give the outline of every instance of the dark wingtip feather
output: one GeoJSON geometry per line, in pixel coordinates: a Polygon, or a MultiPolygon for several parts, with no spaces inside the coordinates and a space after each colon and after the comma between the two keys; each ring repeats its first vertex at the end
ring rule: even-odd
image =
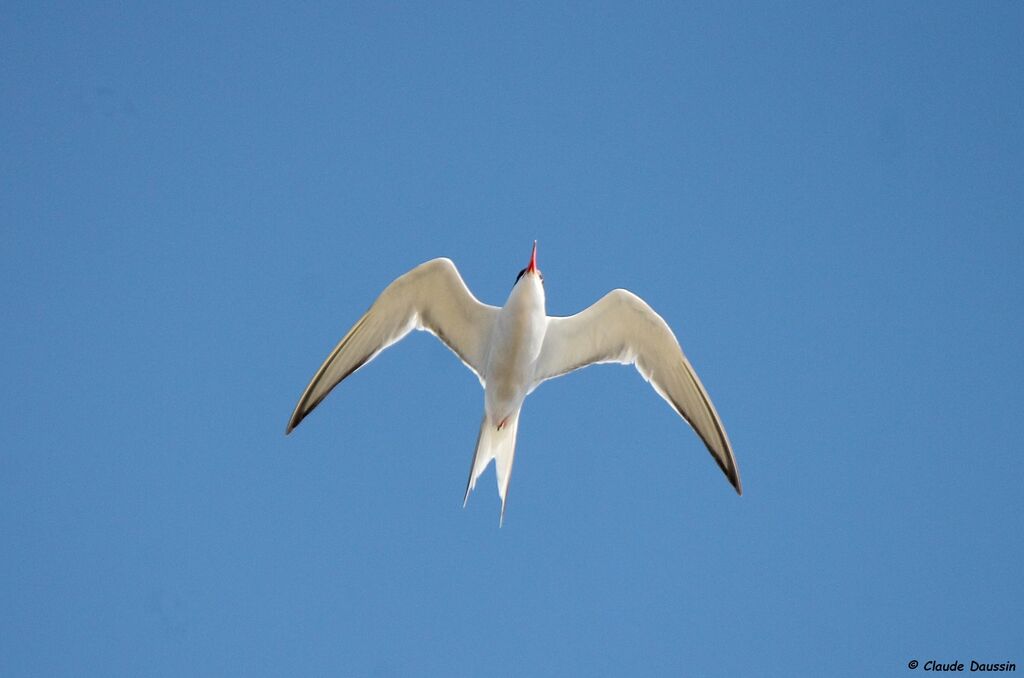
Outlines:
{"type": "Polygon", "coordinates": [[[732,474],[729,479],[739,497],[743,495],[742,485],[739,478],[738,474],[734,469],[732,474]]]}

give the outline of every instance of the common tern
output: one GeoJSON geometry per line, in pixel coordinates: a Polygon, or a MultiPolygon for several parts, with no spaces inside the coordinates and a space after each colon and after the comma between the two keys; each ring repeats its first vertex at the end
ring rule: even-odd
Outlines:
{"type": "Polygon", "coordinates": [[[484,411],[464,498],[464,505],[489,462],[494,461],[501,508],[499,524],[503,523],[520,413],[525,398],[543,382],[595,363],[631,364],[696,432],[739,495],[742,491],[737,466],[726,431],[705,389],[666,322],[643,300],[625,289],[615,289],[588,308],[570,317],[546,316],[543,277],[537,266],[537,246],[535,240],[529,264],[519,272],[507,301],[501,308],[482,303],[470,292],[451,259],[437,258],[422,264],[393,281],[329,354],[303,393],[287,425],[286,434],[291,432],[340,382],[415,329],[427,331],[438,337],[478,378],[484,389],[484,411]]]}

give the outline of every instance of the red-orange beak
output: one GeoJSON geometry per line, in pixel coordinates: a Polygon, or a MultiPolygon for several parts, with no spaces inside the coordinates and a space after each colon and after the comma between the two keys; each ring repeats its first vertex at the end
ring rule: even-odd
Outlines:
{"type": "Polygon", "coordinates": [[[531,257],[529,264],[526,270],[527,273],[533,273],[537,271],[536,261],[537,249],[537,242],[535,239],[533,246],[531,257]]]}

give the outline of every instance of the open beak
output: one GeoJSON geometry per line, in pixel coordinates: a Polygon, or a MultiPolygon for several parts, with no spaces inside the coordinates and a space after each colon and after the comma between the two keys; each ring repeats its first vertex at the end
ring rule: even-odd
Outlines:
{"type": "Polygon", "coordinates": [[[533,273],[537,271],[536,261],[537,249],[537,241],[535,240],[533,244],[533,248],[530,261],[528,266],[526,270],[527,273],[533,273]]]}

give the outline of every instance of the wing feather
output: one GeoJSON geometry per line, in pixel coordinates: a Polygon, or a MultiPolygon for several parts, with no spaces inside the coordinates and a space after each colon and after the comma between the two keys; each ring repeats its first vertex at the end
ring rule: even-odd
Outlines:
{"type": "Polygon", "coordinates": [[[290,433],[327,395],[336,385],[414,329],[429,331],[436,336],[466,364],[481,380],[491,331],[498,309],[480,302],[472,294],[459,274],[453,262],[445,258],[438,258],[420,265],[392,282],[336,346],[318,370],[302,395],[288,423],[286,433],[290,433]]]}
{"type": "Polygon", "coordinates": [[[698,434],[717,463],[738,493],[742,494],[740,479],[732,448],[722,423],[704,387],[668,325],[647,303],[627,290],[618,289],[611,292],[582,312],[571,317],[550,317],[535,375],[535,384],[592,364],[605,363],[634,364],[641,375],[698,434]]]}

